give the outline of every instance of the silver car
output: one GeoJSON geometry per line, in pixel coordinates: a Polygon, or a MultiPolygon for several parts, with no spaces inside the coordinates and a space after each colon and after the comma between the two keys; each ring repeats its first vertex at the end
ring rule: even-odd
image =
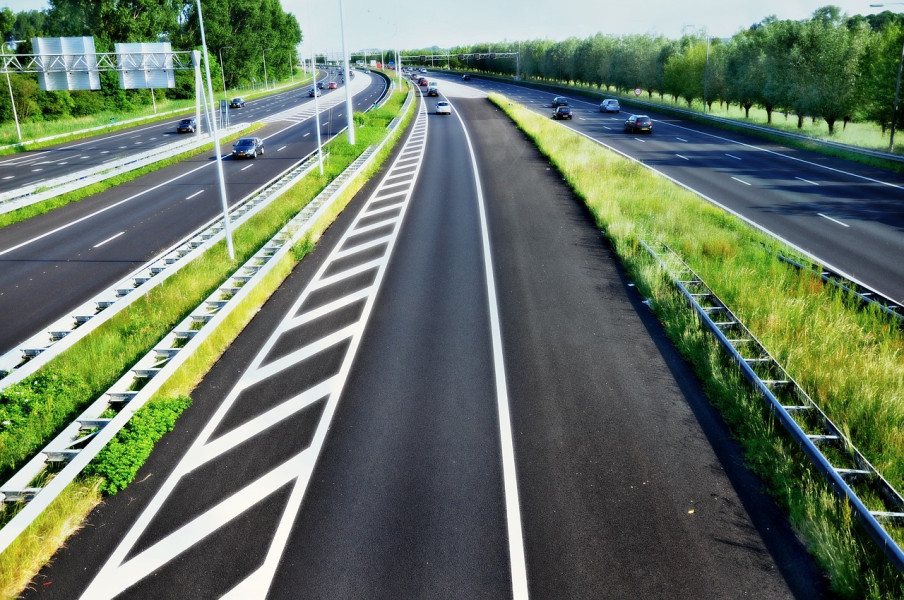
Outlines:
{"type": "Polygon", "coordinates": [[[614,99],[605,99],[600,103],[599,108],[599,112],[604,113],[610,112],[619,113],[620,111],[620,106],[618,101],[614,99]]]}

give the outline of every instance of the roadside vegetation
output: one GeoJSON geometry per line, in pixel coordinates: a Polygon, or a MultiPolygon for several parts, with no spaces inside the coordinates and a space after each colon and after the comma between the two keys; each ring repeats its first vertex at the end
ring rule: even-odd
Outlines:
{"type": "MultiPolygon", "coordinates": [[[[454,69],[521,77],[529,81],[583,86],[625,97],[640,89],[644,100],[659,99],[689,107],[706,105],[707,112],[725,104],[740,110],[743,122],[753,118],[746,112],[757,106],[765,115],[767,123],[784,125],[787,114],[793,131],[804,133],[814,122],[833,141],[853,123],[869,124],[877,133],[853,135],[868,147],[887,149],[898,66],[904,34],[904,15],[888,11],[868,16],[841,14],[837,7],[827,6],[815,10],[810,19],[795,21],[768,17],[727,39],[709,38],[705,31],[689,32],[677,40],[651,34],[618,36],[598,34],[582,39],[573,37],[563,41],[535,40],[480,44],[451,48],[449,66],[454,69]],[[496,55],[520,51],[518,64],[513,57],[496,55]]],[[[422,58],[432,54],[432,49],[406,51],[406,64],[425,64],[422,58]]],[[[896,127],[904,126],[904,108],[898,107],[896,127]]],[[[896,152],[904,148],[904,138],[897,138],[896,152]]]]}
{"type": "MultiPolygon", "coordinates": [[[[904,598],[904,580],[861,529],[846,502],[835,495],[709,335],[640,243],[667,243],[706,281],[838,425],[847,431],[852,441],[897,489],[904,489],[904,445],[899,424],[904,420],[904,335],[898,323],[879,310],[867,309],[814,276],[788,266],[775,258],[776,251],[794,255],[777,241],[640,165],[620,156],[499,95],[490,96],[539,147],[584,202],[612,244],[641,293],[652,300],[651,305],[672,340],[695,369],[709,395],[744,448],[748,464],[761,477],[771,494],[788,512],[792,524],[830,579],[832,591],[845,598],[904,598]]],[[[904,530],[891,531],[900,544],[904,539],[904,530]]]]}
{"type": "MultiPolygon", "coordinates": [[[[387,125],[398,115],[407,94],[407,89],[395,92],[384,106],[366,113],[355,113],[356,145],[351,147],[342,135],[325,146],[324,176],[315,171],[234,232],[236,261],[229,261],[223,241],[149,293],[144,301],[137,301],[33,376],[0,393],[0,407],[17,418],[0,429],[0,481],[7,478],[83,408],[107,388],[234,271],[278,231],[369,146],[379,144],[387,135],[387,125]],[[36,386],[49,387],[48,378],[54,386],[54,393],[34,393],[36,386]]],[[[369,168],[343,194],[309,234],[178,371],[116,437],[110,447],[95,459],[85,477],[71,484],[55,504],[62,506],[45,512],[33,527],[42,531],[40,544],[25,532],[0,557],[0,598],[14,598],[96,503],[102,500],[102,492],[114,493],[129,484],[157,439],[173,426],[176,417],[190,404],[191,391],[298,262],[315,247],[316,241],[369,178],[387,158],[414,113],[410,106],[403,122],[369,168]]],[[[8,507],[0,513],[0,524],[13,516],[17,507],[8,507]]]]}

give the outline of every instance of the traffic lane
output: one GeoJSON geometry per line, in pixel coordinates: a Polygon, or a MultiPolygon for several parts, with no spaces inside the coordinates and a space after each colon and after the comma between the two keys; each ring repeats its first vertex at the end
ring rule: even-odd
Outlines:
{"type": "MultiPolygon", "coordinates": [[[[173,470],[222,404],[224,398],[247,369],[249,358],[257,354],[339,243],[382,177],[382,171],[368,182],[319,239],[316,248],[298,264],[193,391],[193,403],[181,416],[176,427],[155,448],[129,488],[108,498],[89,515],[86,526],[70,539],[42,569],[22,598],[67,599],[80,596],[170,476],[173,470]]],[[[130,598],[151,598],[170,597],[174,588],[203,597],[217,597],[250,569],[258,566],[271,540],[273,517],[281,512],[284,496],[279,494],[216,533],[212,545],[202,544],[199,550],[184,554],[172,562],[167,575],[178,577],[178,581],[159,574],[144,584],[161,585],[163,589],[144,589],[145,597],[134,588],[126,595],[130,598]]],[[[242,447],[252,460],[271,466],[274,457],[299,444],[300,430],[296,428],[269,432],[251,448],[242,447]]],[[[201,494],[215,496],[246,481],[236,464],[225,463],[231,468],[205,482],[198,491],[186,490],[189,499],[201,494]]],[[[386,164],[391,165],[401,148],[400,143],[386,164]]],[[[254,464],[239,456],[246,470],[254,464]]],[[[235,419],[249,418],[247,414],[237,413],[235,419]]],[[[173,526],[173,522],[163,522],[164,526],[173,526]]],[[[274,589],[282,585],[277,578],[274,589]]],[[[302,425],[290,420],[289,425],[302,425]]]]}
{"type": "MultiPolygon", "coordinates": [[[[69,142],[35,151],[28,151],[0,159],[0,192],[8,191],[43,180],[48,180],[156,148],[174,142],[185,139],[194,134],[180,134],[175,130],[182,118],[195,118],[194,112],[187,112],[179,116],[155,123],[139,125],[117,132],[100,134],[75,142],[69,142]]],[[[245,108],[230,109],[229,114],[233,122],[249,119],[261,119],[306,100],[298,95],[298,89],[292,89],[259,99],[248,101],[245,108]]],[[[202,110],[199,129],[206,132],[206,118],[202,110]]]]}
{"type": "Polygon", "coordinates": [[[761,598],[820,597],[818,571],[774,504],[763,495],[762,486],[744,469],[740,450],[708,403],[697,382],[640,299],[635,296],[589,214],[562,182],[561,177],[501,112],[485,100],[460,100],[456,105],[467,118],[481,164],[495,264],[510,395],[530,588],[533,598],[640,597],[709,598],[749,596],[761,598]]]}
{"type": "Polygon", "coordinates": [[[431,98],[426,157],[400,237],[328,437],[276,579],[280,584],[270,598],[416,598],[511,598],[498,428],[478,216],[468,155],[457,119],[435,115],[431,98]]]}
{"type": "MultiPolygon", "coordinates": [[[[46,324],[51,322],[123,277],[220,213],[222,209],[214,161],[211,156],[197,156],[80,201],[5,228],[0,255],[0,311],[17,315],[17,319],[0,329],[0,352],[5,352],[46,324]],[[8,250],[31,240],[36,240],[16,250],[8,250]],[[62,227],[66,229],[53,235],[45,235],[62,227]],[[94,248],[96,244],[109,239],[110,243],[94,248]]],[[[276,124],[279,129],[265,145],[265,155],[255,160],[234,160],[228,157],[223,163],[229,204],[234,204],[296,162],[298,158],[316,151],[316,136],[300,134],[315,131],[314,119],[307,119],[300,128],[276,124]]],[[[382,90],[382,85],[375,81],[355,106],[363,110],[371,105],[372,95],[382,90]]],[[[338,129],[325,126],[324,138],[338,129]]],[[[265,128],[257,135],[267,135],[265,128]]]]}

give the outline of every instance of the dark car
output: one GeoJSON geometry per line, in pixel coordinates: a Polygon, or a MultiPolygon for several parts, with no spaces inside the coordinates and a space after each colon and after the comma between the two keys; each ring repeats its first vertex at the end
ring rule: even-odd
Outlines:
{"type": "Polygon", "coordinates": [[[551,117],[554,119],[572,119],[573,117],[571,108],[567,106],[558,106],[551,117]]]}
{"type": "Polygon", "coordinates": [[[195,133],[196,129],[196,123],[194,118],[187,118],[181,120],[177,126],[177,133],[195,133]]]}
{"type": "Polygon", "coordinates": [[[650,117],[645,115],[631,115],[625,122],[624,127],[625,131],[633,133],[644,132],[652,133],[653,129],[653,123],[650,117]]]}
{"type": "Polygon", "coordinates": [[[233,144],[232,156],[236,158],[255,158],[259,155],[264,155],[264,144],[262,139],[255,137],[250,137],[248,138],[242,138],[233,144]]]}
{"type": "Polygon", "coordinates": [[[465,74],[463,75],[462,76],[462,80],[465,81],[471,81],[471,77],[469,74],[465,74]]]}
{"type": "Polygon", "coordinates": [[[433,86],[428,87],[427,95],[430,96],[439,96],[438,89],[435,85],[433,86]]]}
{"type": "Polygon", "coordinates": [[[229,105],[230,108],[241,108],[245,107],[245,102],[242,98],[238,97],[232,99],[229,105]]]}
{"type": "Polygon", "coordinates": [[[309,97],[321,96],[322,94],[316,87],[311,89],[309,92],[309,97]]]}
{"type": "Polygon", "coordinates": [[[320,89],[324,89],[325,85],[323,81],[319,81],[317,84],[317,88],[320,89]]]}
{"type": "Polygon", "coordinates": [[[565,97],[556,97],[552,100],[551,107],[556,108],[562,106],[568,106],[570,101],[565,97]]]}

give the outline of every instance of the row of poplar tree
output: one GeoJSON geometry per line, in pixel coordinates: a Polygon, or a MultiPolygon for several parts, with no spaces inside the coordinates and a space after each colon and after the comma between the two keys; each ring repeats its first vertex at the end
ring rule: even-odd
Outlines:
{"type": "MultiPolygon", "coordinates": [[[[730,103],[748,110],[755,105],[766,110],[771,121],[774,112],[796,116],[800,127],[805,118],[822,119],[833,133],[837,123],[852,120],[875,122],[885,130],[891,124],[897,75],[904,39],[904,16],[886,11],[875,16],[846,16],[835,5],[816,9],[811,18],[798,21],[767,18],[728,39],[710,39],[702,32],[689,33],[676,40],[654,35],[595,35],[585,39],[573,38],[562,41],[536,40],[460,46],[449,50],[451,67],[514,75],[518,67],[521,76],[540,80],[572,82],[622,92],[639,89],[644,93],[694,103],[730,103]],[[517,65],[514,57],[502,53],[521,53],[517,65]]],[[[412,62],[436,49],[406,52],[412,62]]],[[[897,125],[902,124],[902,111],[899,107],[897,125]]]]}

